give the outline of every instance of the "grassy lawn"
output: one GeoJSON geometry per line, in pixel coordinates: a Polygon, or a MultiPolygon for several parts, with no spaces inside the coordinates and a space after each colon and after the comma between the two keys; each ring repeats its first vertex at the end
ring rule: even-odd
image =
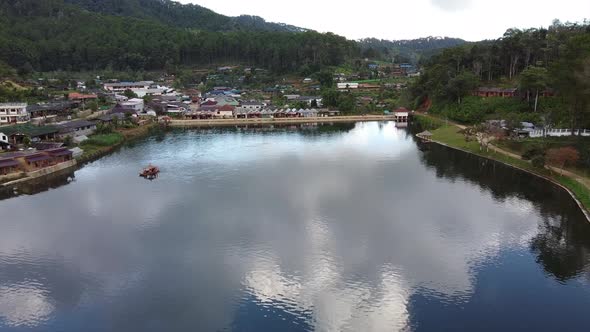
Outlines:
{"type": "Polygon", "coordinates": [[[81,147],[84,151],[84,156],[92,156],[116,145],[121,143],[124,139],[123,135],[117,132],[106,134],[99,134],[90,136],[89,139],[81,143],[81,147]]]}
{"type": "Polygon", "coordinates": [[[123,135],[117,132],[112,132],[114,133],[104,134],[99,134],[88,137],[90,138],[81,144],[85,145],[108,146],[115,145],[119,143],[124,139],[123,135]]]}
{"type": "Polygon", "coordinates": [[[579,182],[568,177],[560,176],[554,176],[553,178],[566,187],[571,190],[584,206],[588,210],[590,210],[590,192],[584,185],[579,182]]]}

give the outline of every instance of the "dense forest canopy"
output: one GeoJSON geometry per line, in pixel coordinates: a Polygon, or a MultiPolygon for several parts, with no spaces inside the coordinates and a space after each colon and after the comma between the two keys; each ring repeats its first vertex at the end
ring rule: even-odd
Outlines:
{"type": "MultiPolygon", "coordinates": [[[[342,37],[329,33],[325,34],[309,31],[297,33],[253,30],[222,32],[181,28],[162,24],[156,20],[116,15],[106,15],[89,11],[66,3],[62,0],[3,0],[0,4],[0,60],[22,72],[64,70],[72,71],[110,68],[118,70],[147,70],[162,69],[169,65],[194,65],[233,62],[265,67],[278,72],[294,71],[305,65],[316,68],[341,64],[348,57],[354,56],[358,51],[356,44],[342,37]]],[[[150,2],[167,3],[162,1],[150,0],[150,2]]],[[[133,0],[125,0],[120,2],[133,2],[133,0]]]]}
{"type": "MultiPolygon", "coordinates": [[[[469,117],[468,105],[463,105],[462,100],[479,86],[519,88],[519,95],[528,102],[528,110],[535,112],[556,111],[549,107],[558,103],[557,111],[568,113],[566,117],[570,126],[574,127],[579,123],[589,124],[590,86],[590,25],[586,22],[580,24],[555,22],[548,29],[508,29],[501,39],[467,44],[445,50],[427,61],[425,72],[412,88],[412,95],[420,105],[428,99],[439,105],[453,104],[451,113],[455,112],[459,120],[469,121],[481,120],[481,117],[469,117]],[[557,96],[545,104],[546,108],[538,108],[539,94],[548,91],[557,96]]],[[[543,114],[547,121],[548,114],[543,114]]],[[[474,111],[487,111],[480,109],[474,111]]]]}
{"type": "Polygon", "coordinates": [[[359,45],[364,56],[370,58],[380,57],[384,60],[393,60],[397,62],[410,62],[417,63],[423,58],[431,56],[442,49],[461,45],[467,42],[459,38],[439,37],[426,37],[412,40],[385,40],[373,38],[367,38],[359,40],[359,45]]]}
{"type": "Polygon", "coordinates": [[[221,15],[199,5],[189,4],[184,5],[174,1],[165,0],[64,0],[66,3],[73,4],[92,12],[109,15],[113,15],[153,20],[166,25],[178,27],[214,31],[242,31],[246,30],[292,32],[298,32],[305,31],[305,29],[289,25],[276,23],[270,23],[259,17],[244,15],[236,17],[230,17],[221,15]]]}

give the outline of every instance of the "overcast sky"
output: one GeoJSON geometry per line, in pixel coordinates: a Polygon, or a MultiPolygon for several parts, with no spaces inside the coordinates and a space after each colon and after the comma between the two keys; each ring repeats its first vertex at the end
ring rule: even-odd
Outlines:
{"type": "Polygon", "coordinates": [[[548,26],[556,17],[562,21],[581,21],[585,18],[590,18],[590,0],[403,0],[365,0],[361,1],[305,0],[292,1],[278,0],[179,0],[184,3],[195,3],[225,15],[234,16],[245,14],[261,16],[268,21],[286,23],[323,32],[329,31],[354,39],[373,37],[385,39],[410,39],[431,36],[444,36],[457,37],[472,41],[484,39],[494,39],[500,37],[507,28],[514,27],[522,28],[548,26]]]}

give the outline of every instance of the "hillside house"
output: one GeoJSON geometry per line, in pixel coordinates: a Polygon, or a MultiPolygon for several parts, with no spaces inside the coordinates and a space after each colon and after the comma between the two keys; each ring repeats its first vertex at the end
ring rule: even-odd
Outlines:
{"type": "Polygon", "coordinates": [[[505,97],[503,98],[513,97],[517,96],[517,89],[515,88],[495,88],[485,87],[481,87],[472,93],[474,96],[485,97],[505,97]]]}
{"type": "Polygon", "coordinates": [[[357,89],[359,88],[359,83],[347,82],[340,82],[342,83],[337,83],[337,88],[342,90],[357,89]]]}
{"type": "Polygon", "coordinates": [[[30,120],[30,116],[27,110],[27,103],[0,103],[0,125],[11,124],[19,124],[28,122],[30,120]]]}
{"type": "Polygon", "coordinates": [[[81,103],[86,102],[90,100],[95,100],[99,97],[95,94],[82,94],[77,92],[73,92],[68,94],[68,100],[81,103]]]}

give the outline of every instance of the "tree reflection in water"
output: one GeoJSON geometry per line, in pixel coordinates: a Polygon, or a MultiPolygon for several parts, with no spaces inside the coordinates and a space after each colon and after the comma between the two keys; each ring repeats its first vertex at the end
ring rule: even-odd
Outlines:
{"type": "Polygon", "coordinates": [[[539,233],[531,240],[530,247],[537,257],[536,261],[542,266],[546,273],[562,283],[581,276],[590,279],[590,225],[577,205],[566,191],[548,181],[490,160],[448,148],[436,145],[432,145],[429,149],[422,154],[422,161],[427,167],[435,170],[437,177],[449,179],[453,181],[468,181],[491,193],[496,200],[504,201],[512,197],[522,198],[532,202],[541,214],[543,222],[539,226],[539,233]]]}

